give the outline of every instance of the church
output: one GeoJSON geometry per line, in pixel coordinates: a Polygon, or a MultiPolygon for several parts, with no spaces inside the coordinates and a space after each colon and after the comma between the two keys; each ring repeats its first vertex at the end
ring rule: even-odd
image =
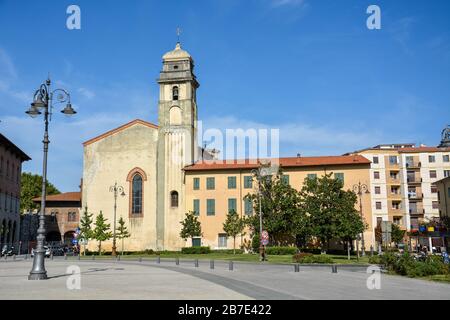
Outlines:
{"type": "MultiPolygon", "coordinates": [[[[233,243],[223,231],[223,223],[229,210],[234,209],[240,216],[254,214],[252,205],[244,198],[247,193],[257,192],[251,171],[259,166],[257,161],[201,161],[205,159],[214,159],[215,154],[206,152],[197,145],[197,91],[199,84],[194,73],[194,59],[177,43],[175,49],[164,54],[161,73],[157,81],[160,87],[158,125],[138,119],[84,142],[84,152],[82,186],[82,208],[86,207],[96,217],[101,211],[113,228],[114,222],[114,195],[110,188],[116,184],[122,188],[117,197],[116,222],[122,216],[132,237],[125,239],[125,251],[160,250],[178,250],[183,247],[194,245],[209,246],[213,249],[233,248],[233,243]],[[188,211],[193,211],[198,217],[202,226],[202,237],[186,241],[180,238],[181,222],[188,211]]],[[[279,158],[287,182],[299,189],[306,177],[317,176],[332,172],[344,182],[346,190],[359,182],[369,184],[370,161],[360,155],[321,157],[299,157],[279,158]]],[[[365,197],[362,201],[364,216],[370,228],[364,235],[368,244],[374,242],[370,197],[365,197]]],[[[88,250],[97,250],[97,241],[89,241],[88,250]]],[[[101,245],[107,251],[111,251],[112,240],[101,245]]],[[[237,247],[242,245],[245,237],[250,238],[248,233],[236,242],[237,247]]]]}

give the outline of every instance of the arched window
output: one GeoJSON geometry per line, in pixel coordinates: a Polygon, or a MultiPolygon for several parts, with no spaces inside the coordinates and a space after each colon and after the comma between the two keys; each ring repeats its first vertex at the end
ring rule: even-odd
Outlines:
{"type": "Polygon", "coordinates": [[[178,200],[179,202],[178,192],[176,191],[172,191],[170,195],[171,201],[171,207],[178,207],[178,200]]]}
{"type": "Polygon", "coordinates": [[[179,96],[179,88],[176,86],[174,86],[172,90],[173,98],[173,100],[178,100],[179,96]]]}
{"type": "Polygon", "coordinates": [[[142,176],[138,173],[133,176],[132,183],[132,212],[130,213],[140,215],[142,214],[142,198],[143,190],[142,185],[143,181],[142,176]]]}

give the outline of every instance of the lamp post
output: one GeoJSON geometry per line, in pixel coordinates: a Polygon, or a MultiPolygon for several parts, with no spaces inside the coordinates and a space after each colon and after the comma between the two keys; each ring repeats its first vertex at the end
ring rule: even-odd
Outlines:
{"type": "MultiPolygon", "coordinates": [[[[368,194],[370,193],[369,189],[367,185],[360,182],[358,182],[358,184],[353,185],[353,191],[357,196],[358,194],[359,199],[360,215],[364,222],[364,219],[362,209],[362,195],[364,194],[368,194]]],[[[362,231],[361,236],[361,244],[362,256],[365,256],[365,248],[364,231],[362,231]]],[[[357,254],[359,258],[359,248],[357,248],[357,254]]]]}
{"type": "Polygon", "coordinates": [[[45,233],[45,216],[46,194],[47,172],[47,161],[49,141],[48,128],[51,117],[53,105],[53,96],[57,92],[56,103],[67,103],[65,107],[61,112],[66,115],[69,116],[76,114],[76,112],[72,107],[70,100],[70,95],[65,89],[56,89],[51,92],[51,80],[47,79],[34,94],[34,97],[30,107],[26,112],[30,116],[34,118],[43,113],[44,115],[43,163],[42,184],[41,206],[39,216],[39,226],[37,232],[37,244],[34,256],[32,269],[28,277],[29,280],[42,280],[47,279],[47,273],[45,269],[45,251],[44,247],[45,233]]]}
{"type": "Polygon", "coordinates": [[[262,243],[263,222],[262,219],[262,196],[261,183],[264,178],[268,176],[271,176],[272,174],[270,170],[270,165],[268,166],[261,166],[260,168],[251,170],[251,173],[255,175],[258,181],[258,185],[259,219],[259,228],[260,234],[259,232],[260,238],[259,240],[260,244],[259,250],[260,252],[260,261],[266,261],[264,251],[265,247],[262,243]]]}
{"type": "Polygon", "coordinates": [[[116,248],[116,217],[117,203],[117,199],[119,192],[121,196],[125,196],[124,189],[122,186],[118,186],[116,181],[114,185],[110,187],[109,191],[114,193],[114,209],[113,234],[113,238],[112,253],[111,251],[112,256],[116,256],[117,255],[116,248]]]}

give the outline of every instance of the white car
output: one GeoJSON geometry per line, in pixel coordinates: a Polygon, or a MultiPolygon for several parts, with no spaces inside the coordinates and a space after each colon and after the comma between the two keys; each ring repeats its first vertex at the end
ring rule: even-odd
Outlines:
{"type": "MultiPolygon", "coordinates": [[[[44,246],[45,252],[45,257],[48,258],[51,256],[51,250],[48,246],[44,246]]],[[[33,248],[32,248],[31,257],[35,257],[34,256],[35,249],[33,248]]]]}

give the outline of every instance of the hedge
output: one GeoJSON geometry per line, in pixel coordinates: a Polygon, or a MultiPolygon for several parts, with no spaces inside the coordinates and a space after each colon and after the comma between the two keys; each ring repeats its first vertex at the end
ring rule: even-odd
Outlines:
{"type": "MultiPolygon", "coordinates": [[[[215,250],[211,250],[211,253],[226,254],[233,254],[233,249],[219,249],[215,250]]],[[[235,252],[237,254],[243,254],[244,252],[244,250],[242,249],[236,249],[235,252]]]]}
{"type": "Polygon", "coordinates": [[[293,258],[294,262],[304,264],[330,264],[334,263],[333,259],[330,257],[326,255],[314,255],[310,253],[298,253],[293,256],[293,258]]]}
{"type": "Polygon", "coordinates": [[[211,253],[210,247],[186,247],[181,249],[181,253],[184,254],[207,254],[211,253]]]}
{"type": "Polygon", "coordinates": [[[292,255],[297,253],[297,248],[295,247],[266,247],[265,250],[266,254],[269,255],[292,255]]]}

